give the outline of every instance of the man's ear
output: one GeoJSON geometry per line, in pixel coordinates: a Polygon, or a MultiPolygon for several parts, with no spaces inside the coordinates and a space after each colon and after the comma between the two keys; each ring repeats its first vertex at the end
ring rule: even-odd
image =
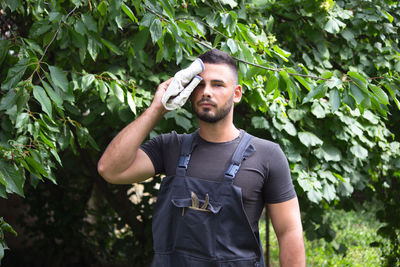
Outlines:
{"type": "Polygon", "coordinates": [[[242,89],[241,85],[236,85],[235,89],[234,87],[234,91],[233,102],[235,103],[239,103],[242,97],[242,89]]]}

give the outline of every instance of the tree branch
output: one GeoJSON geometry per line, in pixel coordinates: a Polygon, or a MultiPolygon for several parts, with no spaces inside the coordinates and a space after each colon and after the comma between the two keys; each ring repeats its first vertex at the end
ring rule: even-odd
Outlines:
{"type": "MultiPolygon", "coordinates": [[[[31,80],[33,77],[33,76],[38,70],[40,66],[42,61],[44,58],[46,54],[48,49],[50,46],[54,41],[60,30],[62,26],[62,24],[61,22],[57,29],[48,45],[46,46],[44,51],[43,54],[39,60],[35,69],[32,73],[27,80],[31,80]]],[[[65,20],[77,9],[76,5],[67,15],[65,18],[65,20]]]]}
{"type": "MultiPolygon", "coordinates": [[[[287,71],[283,68],[271,68],[267,67],[254,63],[249,62],[245,60],[232,56],[235,60],[252,66],[267,70],[272,71],[279,72],[284,70],[287,71]]],[[[294,76],[298,76],[321,80],[330,81],[330,79],[327,79],[312,75],[308,75],[295,73],[286,72],[290,75],[294,76]]],[[[204,41],[194,36],[191,36],[199,40],[199,43],[209,49],[213,49],[213,47],[205,43],[204,42],[204,41]]]]}

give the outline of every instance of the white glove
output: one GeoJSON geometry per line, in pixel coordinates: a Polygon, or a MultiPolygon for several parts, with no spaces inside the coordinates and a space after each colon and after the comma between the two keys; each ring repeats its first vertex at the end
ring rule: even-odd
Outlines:
{"type": "Polygon", "coordinates": [[[183,106],[196,86],[199,84],[202,79],[198,74],[202,72],[205,68],[203,63],[201,59],[197,58],[190,66],[177,72],[174,76],[174,79],[168,87],[162,98],[162,102],[164,106],[167,110],[171,110],[176,109],[183,106]]]}

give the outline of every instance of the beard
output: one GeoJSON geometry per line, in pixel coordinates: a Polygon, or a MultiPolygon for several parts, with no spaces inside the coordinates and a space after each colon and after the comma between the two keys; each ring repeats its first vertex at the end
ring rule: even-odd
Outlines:
{"type": "MultiPolygon", "coordinates": [[[[220,108],[216,108],[215,114],[213,114],[209,108],[196,108],[195,105],[192,105],[192,109],[194,113],[195,113],[199,120],[209,123],[215,123],[225,118],[229,113],[232,108],[233,104],[233,94],[230,99],[220,108]]],[[[212,103],[215,107],[217,105],[215,103],[204,98],[197,102],[198,105],[202,102],[212,103]]]]}

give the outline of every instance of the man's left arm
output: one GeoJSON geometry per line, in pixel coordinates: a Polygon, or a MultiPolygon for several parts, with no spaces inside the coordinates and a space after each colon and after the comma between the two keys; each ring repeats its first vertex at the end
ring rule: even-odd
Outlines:
{"type": "Polygon", "coordinates": [[[300,211],[297,197],[290,200],[274,204],[267,204],[269,214],[278,240],[280,250],[279,255],[281,267],[305,267],[305,253],[303,237],[303,232],[300,211]]]}

